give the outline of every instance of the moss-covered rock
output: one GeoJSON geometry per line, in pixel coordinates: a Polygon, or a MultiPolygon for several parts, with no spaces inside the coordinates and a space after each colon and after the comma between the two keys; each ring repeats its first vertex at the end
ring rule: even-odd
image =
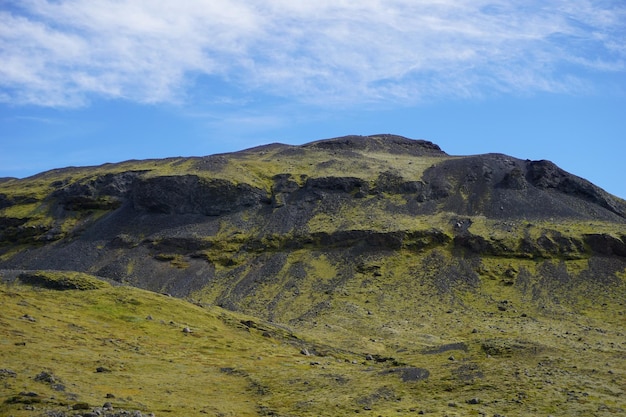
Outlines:
{"type": "Polygon", "coordinates": [[[34,271],[21,273],[18,278],[21,282],[30,285],[45,288],[64,291],[65,290],[93,290],[105,288],[111,286],[107,282],[90,275],[83,273],[71,271],[34,271]]]}

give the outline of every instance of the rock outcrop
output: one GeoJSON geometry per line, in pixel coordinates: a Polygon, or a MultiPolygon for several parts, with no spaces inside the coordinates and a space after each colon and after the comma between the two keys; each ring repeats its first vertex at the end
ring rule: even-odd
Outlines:
{"type": "Polygon", "coordinates": [[[193,175],[181,175],[179,176],[164,176],[139,180],[135,182],[130,194],[135,210],[166,214],[200,214],[208,216],[217,216],[270,203],[270,199],[264,191],[246,184],[235,184],[229,181],[221,179],[205,180],[193,175]]]}

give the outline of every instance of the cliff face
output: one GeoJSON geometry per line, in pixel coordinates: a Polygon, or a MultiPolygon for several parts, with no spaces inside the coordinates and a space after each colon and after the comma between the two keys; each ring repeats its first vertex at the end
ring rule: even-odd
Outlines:
{"type": "Polygon", "coordinates": [[[619,275],[626,267],[626,203],[586,181],[564,171],[548,161],[524,161],[505,155],[449,156],[433,143],[388,135],[362,137],[352,136],[315,142],[303,146],[269,145],[236,153],[197,158],[177,158],[153,161],[134,161],[97,167],[54,170],[28,179],[0,183],[0,269],[59,269],[86,272],[148,289],[201,299],[281,321],[292,321],[320,313],[340,289],[383,271],[391,278],[403,270],[412,281],[429,282],[440,294],[476,289],[485,278],[498,280],[540,300],[550,288],[561,285],[563,298],[591,285],[621,285],[619,275]],[[561,264],[555,276],[544,276],[542,271],[561,264]],[[304,297],[304,289],[315,294],[304,297]]]}

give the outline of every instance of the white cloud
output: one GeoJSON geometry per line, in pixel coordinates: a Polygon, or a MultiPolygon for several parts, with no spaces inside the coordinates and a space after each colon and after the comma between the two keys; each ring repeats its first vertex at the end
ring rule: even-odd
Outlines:
{"type": "Polygon", "coordinates": [[[93,97],[120,98],[142,102],[183,102],[188,94],[210,96],[215,93],[209,83],[195,83],[198,76],[216,77],[239,92],[258,92],[311,102],[413,101],[450,96],[473,96],[504,92],[575,91],[593,84],[594,73],[623,73],[626,68],[626,6],[622,1],[592,0],[490,0],[360,0],[320,0],[313,2],[282,0],[248,1],[242,0],[56,0],[25,0],[0,7],[0,102],[52,106],[81,106],[93,97]]]}

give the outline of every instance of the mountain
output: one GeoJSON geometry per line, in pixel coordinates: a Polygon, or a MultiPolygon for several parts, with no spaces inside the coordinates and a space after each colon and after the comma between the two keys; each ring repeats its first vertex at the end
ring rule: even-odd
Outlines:
{"type": "MultiPolygon", "coordinates": [[[[201,308],[237,324],[227,331],[244,331],[261,339],[246,339],[237,347],[220,345],[218,356],[246,365],[225,366],[247,376],[248,408],[212,409],[215,415],[398,415],[422,413],[457,415],[612,415],[626,409],[626,344],[624,338],[626,287],[626,202],[547,161],[522,160],[502,154],[450,156],[431,142],[390,135],[336,137],[299,146],[272,144],[234,153],[192,158],[172,158],[53,170],[25,179],[10,179],[0,182],[0,265],[8,294],[42,286],[52,299],[87,290],[97,301],[113,292],[149,290],[189,301],[189,309],[201,308]],[[78,273],[90,275],[89,282],[108,282],[111,288],[58,288],[57,282],[78,273]],[[264,370],[248,362],[256,344],[286,361],[275,360],[264,370]],[[297,367],[303,376],[290,375],[284,367],[297,367]]],[[[134,296],[142,305],[155,303],[149,293],[134,296]]],[[[165,297],[163,310],[174,300],[165,297]]],[[[93,395],[88,385],[83,396],[93,395]]],[[[133,310],[126,302],[119,307],[133,310]]]]}

